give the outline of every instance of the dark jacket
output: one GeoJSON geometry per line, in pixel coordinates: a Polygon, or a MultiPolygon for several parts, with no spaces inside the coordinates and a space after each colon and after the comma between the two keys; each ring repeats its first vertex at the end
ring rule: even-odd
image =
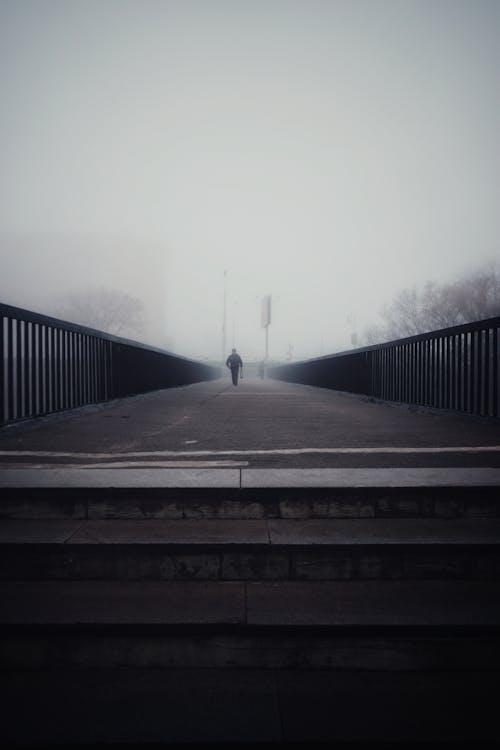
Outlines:
{"type": "Polygon", "coordinates": [[[226,361],[226,365],[232,369],[234,368],[236,369],[243,366],[243,363],[241,358],[239,354],[235,353],[231,353],[228,357],[226,361]]]}

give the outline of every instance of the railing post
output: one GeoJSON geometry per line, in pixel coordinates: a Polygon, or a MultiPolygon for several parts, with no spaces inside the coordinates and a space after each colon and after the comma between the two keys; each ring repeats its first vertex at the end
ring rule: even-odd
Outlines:
{"type": "Polygon", "coordinates": [[[6,406],[6,391],[7,387],[6,358],[4,346],[5,346],[5,337],[4,332],[5,318],[0,314],[0,424],[1,424],[7,421],[6,406]]]}
{"type": "Polygon", "coordinates": [[[498,328],[496,325],[493,329],[493,371],[492,375],[493,387],[493,416],[497,417],[500,416],[499,411],[499,390],[500,386],[499,379],[499,365],[498,360],[499,356],[498,337],[498,328]]]}
{"type": "Polygon", "coordinates": [[[367,355],[365,360],[370,366],[366,381],[370,386],[372,394],[380,398],[474,413],[482,415],[499,415],[499,372],[500,368],[498,344],[500,317],[485,320],[419,335],[351,352],[344,352],[315,360],[280,367],[277,376],[288,380],[361,393],[366,392],[365,382],[360,376],[360,362],[359,355],[362,351],[367,355]]]}
{"type": "Polygon", "coordinates": [[[490,413],[490,403],[491,405],[490,393],[490,331],[486,330],[484,334],[485,339],[484,354],[484,413],[487,417],[490,413]]]}

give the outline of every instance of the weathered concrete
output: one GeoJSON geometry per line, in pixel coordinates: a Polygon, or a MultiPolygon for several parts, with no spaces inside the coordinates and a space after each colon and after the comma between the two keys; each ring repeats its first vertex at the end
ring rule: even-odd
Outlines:
{"type": "Polygon", "coordinates": [[[268,547],[285,546],[420,545],[424,544],[455,545],[471,544],[500,545],[500,519],[403,519],[399,518],[337,519],[289,519],[249,520],[132,520],[82,521],[38,520],[34,521],[8,520],[0,523],[0,544],[64,544],[65,549],[79,545],[160,545],[164,548],[183,546],[228,549],[234,546],[268,547]]]}
{"type": "Polygon", "coordinates": [[[13,520],[0,522],[0,578],[4,580],[186,580],[333,580],[356,579],[468,579],[500,580],[500,519],[441,519],[361,518],[354,519],[260,520],[122,520],[88,521],[13,520]]]}
{"type": "Polygon", "coordinates": [[[136,487],[216,487],[240,487],[240,469],[234,469],[129,469],[99,469],[61,468],[43,469],[21,468],[23,469],[1,469],[0,474],[0,487],[99,487],[103,488],[136,487]]]}
{"type": "Polygon", "coordinates": [[[0,595],[3,605],[0,614],[0,625],[79,625],[176,625],[241,624],[275,626],[360,626],[500,626],[500,583],[496,581],[376,581],[241,582],[85,581],[0,582],[0,595]]]}
{"type": "Polygon", "coordinates": [[[46,582],[0,582],[0,595],[3,605],[0,614],[0,624],[39,624],[65,625],[92,624],[150,625],[229,624],[245,622],[245,598],[244,585],[230,582],[173,582],[143,581],[139,582],[107,581],[46,582]]]}
{"type": "Polygon", "coordinates": [[[389,518],[404,517],[469,518],[500,518],[500,495],[498,486],[482,486],[450,487],[445,485],[412,487],[312,487],[222,488],[172,488],[140,487],[136,488],[32,487],[2,488],[0,507],[0,519],[45,519],[142,520],[146,519],[171,520],[233,519],[252,520],[271,518],[297,519],[318,518],[389,518]]]}
{"type": "Polygon", "coordinates": [[[500,625],[500,582],[466,581],[381,581],[292,582],[288,581],[277,583],[259,582],[247,584],[247,620],[248,624],[303,626],[315,625],[340,626],[423,626],[500,625]]]}
{"type": "Polygon", "coordinates": [[[242,487],[393,487],[433,487],[500,486],[500,469],[490,468],[420,468],[320,469],[242,469],[242,487]]]}
{"type": "Polygon", "coordinates": [[[319,519],[291,520],[277,519],[267,521],[271,545],[305,545],[309,546],[334,545],[364,545],[375,544],[379,545],[464,544],[491,544],[500,545],[500,519],[428,519],[374,518],[372,519],[319,519]]]}
{"type": "Polygon", "coordinates": [[[121,469],[82,469],[76,468],[36,469],[22,468],[0,470],[0,487],[7,488],[135,488],[236,488],[339,487],[405,488],[410,487],[500,487],[500,468],[473,467],[469,468],[407,468],[265,469],[121,469]]]}
{"type": "Polygon", "coordinates": [[[463,675],[479,670],[500,671],[500,645],[496,637],[485,632],[470,634],[451,633],[447,628],[444,632],[398,633],[364,632],[340,633],[335,629],[288,628],[275,632],[269,628],[248,628],[243,632],[198,632],[194,635],[171,632],[166,633],[126,632],[119,637],[102,631],[98,633],[46,631],[35,634],[31,632],[4,632],[0,641],[0,663],[2,670],[16,669],[29,670],[95,669],[100,667],[119,669],[170,669],[174,668],[239,670],[245,669],[287,670],[292,669],[357,671],[363,673],[376,670],[399,672],[411,670],[429,671],[436,675],[445,670],[456,672],[460,669],[463,675]]]}
{"type": "Polygon", "coordinates": [[[41,521],[39,520],[14,520],[2,521],[0,524],[0,545],[13,544],[20,544],[24,545],[37,544],[51,544],[64,543],[70,540],[71,538],[82,524],[82,520],[67,520],[54,519],[41,521]]]}
{"type": "Polygon", "coordinates": [[[13,581],[46,580],[212,581],[355,580],[399,579],[448,580],[500,580],[500,556],[497,544],[478,545],[465,543],[449,545],[431,544],[409,545],[360,544],[331,546],[317,545],[307,547],[296,545],[278,547],[263,545],[253,547],[244,545],[181,547],[157,545],[90,545],[10,544],[1,549],[0,579],[13,581]]]}

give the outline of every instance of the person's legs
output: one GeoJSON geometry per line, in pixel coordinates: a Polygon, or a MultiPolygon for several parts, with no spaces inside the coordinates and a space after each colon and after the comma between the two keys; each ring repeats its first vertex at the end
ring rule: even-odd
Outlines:
{"type": "Polygon", "coordinates": [[[238,382],[238,368],[231,368],[232,379],[233,385],[237,386],[238,382]]]}

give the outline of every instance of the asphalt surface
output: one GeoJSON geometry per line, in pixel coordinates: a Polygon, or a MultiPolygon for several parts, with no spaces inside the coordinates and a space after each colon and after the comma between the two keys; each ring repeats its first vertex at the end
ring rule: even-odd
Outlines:
{"type": "Polygon", "coordinates": [[[245,379],[235,388],[229,378],[165,390],[23,422],[0,429],[0,464],[3,468],[67,466],[113,468],[176,468],[212,468],[219,467],[280,468],[487,467],[500,467],[500,420],[379,401],[320,388],[255,378],[245,379]]]}

